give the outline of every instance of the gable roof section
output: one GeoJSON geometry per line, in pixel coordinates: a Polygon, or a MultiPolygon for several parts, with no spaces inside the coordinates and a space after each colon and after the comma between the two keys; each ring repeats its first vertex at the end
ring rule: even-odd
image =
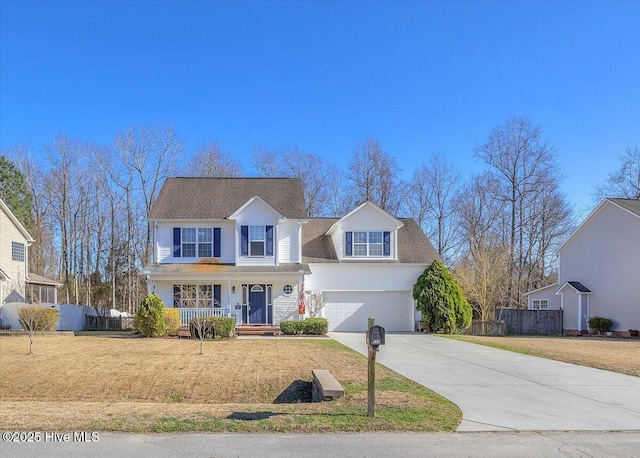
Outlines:
{"type": "MultiPolygon", "coordinates": [[[[584,229],[606,205],[614,205],[640,218],[640,200],[636,199],[605,198],[587,217],[556,250],[557,254],[584,229]]],[[[640,219],[638,222],[640,227],[640,219]]]]}
{"type": "Polygon", "coordinates": [[[560,287],[556,293],[557,294],[558,294],[564,289],[568,286],[569,286],[574,289],[577,293],[585,293],[589,294],[593,291],[590,290],[585,286],[581,283],[577,281],[567,281],[560,287]]]}
{"type": "Polygon", "coordinates": [[[528,296],[532,294],[540,292],[547,289],[553,289],[554,293],[556,291],[558,287],[558,283],[554,283],[540,288],[523,293],[523,296],[527,297],[528,296]]]}
{"type": "Polygon", "coordinates": [[[255,202],[260,202],[271,211],[275,213],[278,219],[283,218],[283,215],[276,210],[263,199],[259,195],[254,196],[246,202],[232,214],[228,216],[231,219],[237,218],[240,213],[250,205],[255,202]]]}
{"type": "MultiPolygon", "coordinates": [[[[338,257],[336,253],[330,236],[326,235],[329,230],[340,219],[336,218],[311,218],[303,227],[303,242],[302,251],[304,263],[338,263],[338,257]]],[[[413,264],[430,264],[436,259],[440,258],[434,247],[416,222],[409,218],[402,218],[397,221],[403,225],[398,230],[398,262],[413,264]]],[[[376,260],[360,260],[356,262],[371,263],[381,262],[386,263],[392,263],[396,261],[376,260]]]]}
{"type": "Polygon", "coordinates": [[[9,208],[1,198],[0,200],[0,207],[5,214],[6,214],[8,218],[18,230],[24,237],[29,244],[36,242],[20,222],[9,208]]]}
{"type": "Polygon", "coordinates": [[[331,235],[337,228],[340,222],[347,219],[365,207],[369,207],[374,209],[387,218],[393,221],[399,229],[402,225],[402,222],[374,203],[370,201],[366,201],[355,209],[350,212],[341,218],[335,221],[335,223],[327,230],[327,235],[331,235]]]}
{"type": "Polygon", "coordinates": [[[208,219],[226,219],[253,198],[258,196],[286,218],[295,219],[306,219],[306,209],[301,181],[294,178],[212,178],[178,177],[166,179],[156,201],[151,208],[149,220],[181,219],[185,220],[208,219]]]}

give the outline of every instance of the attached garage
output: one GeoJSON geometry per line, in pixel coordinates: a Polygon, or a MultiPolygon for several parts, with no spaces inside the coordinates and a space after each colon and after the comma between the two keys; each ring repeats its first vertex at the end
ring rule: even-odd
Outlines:
{"type": "Polygon", "coordinates": [[[414,323],[414,306],[411,291],[325,291],[325,305],[323,309],[323,316],[329,321],[329,331],[350,332],[361,332],[366,330],[369,316],[375,317],[376,324],[383,326],[388,331],[413,331],[414,323]]]}

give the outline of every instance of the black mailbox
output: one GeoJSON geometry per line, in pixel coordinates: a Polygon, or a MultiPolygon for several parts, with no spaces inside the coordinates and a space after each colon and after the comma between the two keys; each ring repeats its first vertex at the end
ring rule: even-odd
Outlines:
{"type": "Polygon", "coordinates": [[[367,343],[371,346],[376,347],[380,345],[385,345],[385,329],[381,326],[375,325],[368,330],[367,335],[367,343]]]}

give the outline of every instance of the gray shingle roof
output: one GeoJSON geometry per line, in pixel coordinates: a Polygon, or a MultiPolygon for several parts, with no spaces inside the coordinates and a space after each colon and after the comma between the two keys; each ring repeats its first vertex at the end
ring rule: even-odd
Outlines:
{"type": "Polygon", "coordinates": [[[577,281],[568,281],[567,283],[573,287],[576,291],[584,293],[590,293],[591,291],[585,286],[581,283],[577,281]]]}
{"type": "Polygon", "coordinates": [[[607,199],[613,202],[627,210],[632,212],[639,216],[640,216],[640,199],[633,199],[613,198],[609,198],[607,199]]]}
{"type": "MultiPolygon", "coordinates": [[[[303,243],[302,250],[304,263],[335,263],[339,262],[330,236],[324,235],[339,218],[312,218],[303,227],[303,243]]],[[[398,231],[398,263],[421,263],[430,264],[436,259],[440,259],[435,249],[417,223],[413,219],[399,218],[404,224],[398,231]]],[[[364,261],[368,262],[396,262],[394,261],[364,261]]]]}
{"type": "Polygon", "coordinates": [[[152,208],[149,216],[150,220],[166,219],[220,219],[228,217],[254,196],[258,195],[265,201],[286,218],[297,219],[306,219],[306,210],[302,185],[299,179],[291,178],[179,178],[167,178],[152,208]]]}

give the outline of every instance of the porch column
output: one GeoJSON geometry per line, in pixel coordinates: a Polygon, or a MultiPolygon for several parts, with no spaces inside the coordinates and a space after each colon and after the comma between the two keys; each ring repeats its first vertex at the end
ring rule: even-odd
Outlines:
{"type": "Polygon", "coordinates": [[[578,327],[578,331],[581,332],[582,330],[583,310],[582,301],[583,295],[578,293],[579,297],[578,310],[579,318],[578,327]]]}
{"type": "Polygon", "coordinates": [[[227,316],[229,316],[230,317],[232,313],[231,310],[231,287],[232,289],[231,281],[232,280],[228,279],[227,284],[227,316]]]}

